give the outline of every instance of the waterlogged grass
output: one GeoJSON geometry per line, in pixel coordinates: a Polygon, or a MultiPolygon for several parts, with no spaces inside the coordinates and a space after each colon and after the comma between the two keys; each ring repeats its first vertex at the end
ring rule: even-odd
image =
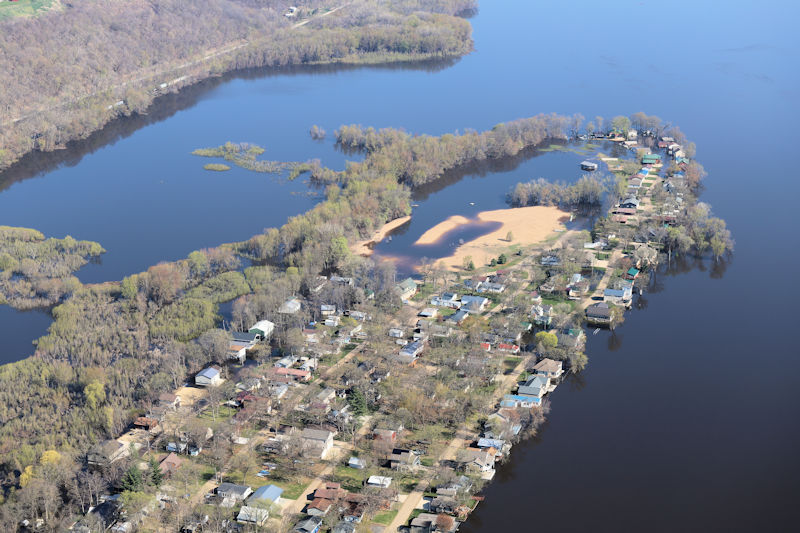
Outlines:
{"type": "Polygon", "coordinates": [[[214,171],[218,171],[218,172],[230,170],[231,167],[227,165],[223,164],[215,163],[210,163],[203,166],[204,170],[214,171]]]}
{"type": "MultiPolygon", "coordinates": [[[[246,143],[233,143],[229,142],[217,147],[195,149],[191,154],[202,157],[221,158],[244,169],[265,173],[280,173],[290,169],[289,179],[294,179],[304,172],[310,171],[313,167],[311,163],[283,162],[257,159],[266,151],[263,147],[246,143]]],[[[227,164],[211,163],[203,167],[208,170],[222,171],[231,169],[227,164]]]]}

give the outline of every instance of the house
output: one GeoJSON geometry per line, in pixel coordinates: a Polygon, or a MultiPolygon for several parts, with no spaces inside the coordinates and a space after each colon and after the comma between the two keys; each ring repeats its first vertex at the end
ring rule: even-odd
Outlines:
{"type": "Polygon", "coordinates": [[[331,388],[325,388],[315,396],[315,401],[324,403],[328,403],[334,399],[336,395],[335,389],[331,388]]]}
{"type": "Polygon", "coordinates": [[[609,305],[605,301],[592,304],[587,307],[585,311],[587,322],[595,324],[609,324],[611,321],[611,311],[609,305]]]}
{"type": "Polygon", "coordinates": [[[432,499],[429,505],[429,509],[433,512],[439,514],[456,514],[459,503],[454,498],[436,495],[438,496],[432,499]]]}
{"type": "Polygon", "coordinates": [[[533,368],[535,374],[544,376],[550,378],[559,378],[563,373],[563,365],[562,361],[558,361],[548,358],[544,358],[536,364],[533,368]]]}
{"type": "Polygon", "coordinates": [[[434,318],[436,317],[438,313],[437,309],[432,307],[424,308],[424,309],[418,313],[418,316],[424,318],[434,318]]]}
{"type": "Polygon", "coordinates": [[[271,484],[269,485],[262,486],[255,490],[248,499],[248,503],[252,503],[259,502],[263,503],[267,502],[280,505],[281,497],[283,489],[271,484]]]}
{"type": "Polygon", "coordinates": [[[305,382],[309,380],[311,376],[311,372],[310,371],[292,368],[277,368],[273,370],[275,375],[280,376],[285,376],[293,380],[305,382]]]}
{"type": "Polygon", "coordinates": [[[540,263],[543,266],[559,266],[561,262],[557,256],[553,255],[548,255],[541,258],[540,263]]]}
{"type": "Polygon", "coordinates": [[[398,431],[390,429],[378,428],[373,429],[373,440],[379,440],[394,443],[398,436],[398,431]]]}
{"type": "Polygon", "coordinates": [[[366,465],[365,461],[362,459],[358,457],[353,456],[349,458],[348,465],[350,468],[359,469],[364,469],[366,465]]]}
{"type": "Polygon", "coordinates": [[[340,317],[336,316],[329,316],[324,320],[324,325],[328,327],[338,327],[340,323],[340,317]]]}
{"type": "Polygon", "coordinates": [[[616,305],[629,306],[632,299],[632,286],[627,285],[619,289],[607,288],[604,292],[604,302],[616,305]]]}
{"type": "Polygon", "coordinates": [[[431,304],[438,307],[445,307],[453,309],[459,309],[462,304],[458,297],[457,293],[444,293],[440,296],[436,296],[431,299],[431,304]]]}
{"type": "Polygon", "coordinates": [[[491,301],[487,298],[478,296],[465,295],[461,297],[461,301],[462,307],[465,307],[468,311],[475,312],[484,312],[486,305],[491,301]]]}
{"type": "Polygon", "coordinates": [[[651,165],[659,164],[661,161],[661,155],[657,154],[645,154],[642,158],[642,165],[646,165],[650,164],[651,165]]]}
{"type": "Polygon", "coordinates": [[[322,518],[317,516],[312,516],[298,523],[293,530],[294,532],[299,533],[316,533],[320,530],[322,523],[322,518]]]}
{"type": "Polygon", "coordinates": [[[320,312],[321,316],[326,317],[333,315],[336,313],[336,307],[335,305],[325,304],[321,304],[320,307],[320,312]]]}
{"type": "Polygon", "coordinates": [[[495,282],[485,282],[480,288],[479,292],[487,292],[499,294],[505,291],[506,287],[504,284],[495,282]]]}
{"type": "Polygon", "coordinates": [[[315,497],[306,507],[305,512],[310,516],[322,516],[326,515],[333,505],[333,501],[329,499],[315,497]]]}
{"type": "Polygon", "coordinates": [[[156,432],[160,429],[159,426],[159,422],[157,419],[140,416],[135,419],[133,423],[134,428],[143,429],[149,432],[156,432]]]}
{"type": "Polygon", "coordinates": [[[260,378],[254,377],[250,377],[242,380],[237,383],[235,388],[240,391],[252,392],[260,388],[262,383],[260,378]]]}
{"type": "Polygon", "coordinates": [[[410,523],[410,533],[451,533],[456,531],[458,523],[451,517],[447,515],[439,515],[423,512],[416,516],[410,523]]]}
{"type": "Polygon", "coordinates": [[[400,351],[400,355],[407,358],[411,358],[416,359],[422,352],[424,347],[422,342],[415,341],[405,345],[400,351]]]}
{"type": "Polygon", "coordinates": [[[229,343],[228,352],[228,360],[237,360],[242,364],[246,358],[246,352],[257,344],[258,337],[258,333],[231,332],[232,338],[229,343]]]}
{"type": "Polygon", "coordinates": [[[187,451],[188,445],[186,442],[176,441],[172,441],[167,443],[165,447],[166,451],[173,453],[184,453],[187,451]]]}
{"type": "Polygon", "coordinates": [[[535,375],[528,379],[524,384],[519,386],[517,395],[522,396],[531,396],[541,398],[550,390],[550,380],[548,377],[541,375],[535,375]]]}
{"type": "Polygon", "coordinates": [[[302,431],[301,436],[303,444],[304,455],[322,458],[324,458],[328,452],[333,446],[333,433],[327,430],[306,428],[302,431]]]}
{"type": "Polygon", "coordinates": [[[269,513],[267,509],[257,507],[253,507],[248,505],[243,505],[236,517],[237,522],[247,524],[253,524],[259,527],[263,527],[269,518],[269,513]]]}
{"type": "Polygon", "coordinates": [[[404,332],[402,329],[396,328],[391,328],[388,333],[389,337],[394,338],[400,339],[404,337],[404,332]]]}
{"type": "Polygon", "coordinates": [[[204,369],[197,373],[195,377],[195,384],[202,387],[213,386],[217,386],[223,382],[218,368],[212,366],[204,369]]]}
{"type": "Polygon", "coordinates": [[[634,197],[629,197],[621,202],[619,205],[620,208],[638,209],[640,203],[638,199],[634,197]]]}
{"type": "Polygon", "coordinates": [[[467,476],[463,475],[457,479],[436,487],[436,495],[445,497],[456,498],[461,493],[466,493],[470,491],[473,485],[470,479],[467,476]]]}
{"type": "Polygon", "coordinates": [[[531,315],[533,319],[534,324],[541,326],[549,326],[552,321],[552,306],[548,305],[536,304],[531,307],[531,315]]]}
{"type": "Polygon", "coordinates": [[[391,484],[393,478],[385,476],[371,475],[367,480],[367,486],[377,487],[384,488],[388,488],[391,484]]]}
{"type": "Polygon", "coordinates": [[[122,443],[116,440],[106,440],[91,448],[87,456],[87,463],[91,466],[104,468],[126,457],[130,454],[129,448],[122,443]]]}
{"type": "Polygon", "coordinates": [[[343,520],[335,525],[331,530],[330,533],[355,533],[356,529],[356,524],[343,520]]]}
{"type": "Polygon", "coordinates": [[[331,283],[347,286],[352,286],[354,283],[353,278],[349,277],[343,277],[336,275],[331,275],[329,279],[331,283]]]}
{"type": "Polygon", "coordinates": [[[512,408],[527,408],[540,407],[542,402],[541,398],[536,396],[528,396],[505,394],[500,404],[501,407],[512,408]]]}
{"type": "Polygon", "coordinates": [[[159,467],[162,473],[166,478],[170,478],[175,471],[181,466],[182,462],[181,458],[177,456],[174,452],[170,452],[159,464],[159,467]]]}
{"type": "Polygon", "coordinates": [[[500,351],[512,353],[514,354],[519,353],[520,349],[519,345],[513,344],[503,343],[499,343],[497,348],[500,351]]]}
{"type": "Polygon", "coordinates": [[[447,318],[447,321],[455,324],[460,325],[465,319],[469,317],[469,312],[464,309],[460,309],[454,314],[447,318]]]}
{"type": "Polygon", "coordinates": [[[390,467],[394,470],[412,470],[420,465],[420,459],[418,455],[409,450],[403,449],[393,449],[390,459],[390,467]]]}
{"type": "Polygon", "coordinates": [[[632,267],[623,275],[624,279],[629,280],[635,280],[638,276],[640,273],[639,269],[632,267]]]}
{"type": "Polygon", "coordinates": [[[590,161],[584,161],[580,163],[580,165],[581,169],[587,171],[596,171],[598,168],[598,164],[590,161]]]}
{"type": "Polygon", "coordinates": [[[174,410],[180,407],[181,401],[180,397],[175,394],[169,393],[163,393],[158,396],[159,405],[160,405],[166,408],[174,410]]]}
{"type": "Polygon", "coordinates": [[[508,446],[505,440],[492,438],[481,437],[478,440],[476,445],[479,449],[492,451],[489,449],[493,449],[499,452],[508,446]]]}
{"type": "Polygon", "coordinates": [[[240,485],[226,482],[219,485],[216,490],[216,495],[224,500],[229,500],[234,502],[243,501],[252,493],[251,487],[244,485],[240,485]]]}
{"type": "Polygon", "coordinates": [[[301,303],[298,299],[293,297],[287,300],[282,304],[278,310],[279,313],[284,314],[295,314],[300,311],[301,307],[301,303]]]}
{"type": "Polygon", "coordinates": [[[564,347],[574,350],[579,349],[585,340],[585,335],[582,329],[578,328],[575,328],[564,331],[560,331],[556,333],[558,340],[558,345],[564,347]]]}
{"type": "Polygon", "coordinates": [[[274,330],[275,324],[268,320],[261,320],[249,328],[249,332],[254,334],[261,340],[265,340],[270,338],[274,330]]]}
{"type": "Polygon", "coordinates": [[[409,300],[411,298],[417,293],[417,283],[410,277],[405,279],[396,285],[396,290],[403,301],[409,300]]]}
{"type": "Polygon", "coordinates": [[[495,456],[488,451],[475,448],[468,448],[463,454],[463,458],[462,463],[467,470],[481,474],[489,474],[493,476],[494,472],[495,456]]]}

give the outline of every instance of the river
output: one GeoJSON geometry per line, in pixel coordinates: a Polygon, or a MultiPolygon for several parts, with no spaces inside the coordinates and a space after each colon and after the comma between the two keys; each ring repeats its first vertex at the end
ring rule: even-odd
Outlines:
{"type": "MultiPolygon", "coordinates": [[[[469,128],[486,129],[499,122],[542,112],[609,116],[644,111],[678,125],[698,147],[698,157],[709,173],[702,196],[729,225],[738,244],[731,260],[715,267],[707,260],[661,272],[613,337],[606,332],[588,338],[589,367],[552,394],[550,419],[537,438],[518,445],[485,493],[486,499],[461,529],[465,533],[507,530],[599,531],[787,531],[800,517],[795,500],[800,491],[800,401],[797,396],[800,361],[792,336],[797,290],[791,273],[799,258],[795,202],[800,192],[794,160],[800,77],[796,3],[598,2],[541,3],[484,1],[473,21],[476,52],[458,61],[414,66],[294,69],[277,72],[247,72],[212,80],[158,102],[148,116],[127,119],[61,153],[33,157],[0,178],[0,223],[35,227],[49,235],[98,240],[109,253],[77,274],[86,282],[114,279],[205,246],[242,239],[309,208],[317,199],[304,184],[236,169],[219,174],[202,171],[203,161],[188,154],[195,148],[242,140],[265,146],[269,159],[304,160],[315,156],[334,169],[355,158],[338,152],[331,141],[313,142],[306,132],[315,123],[331,132],[341,124],[354,123],[434,134],[469,128]]],[[[474,200],[479,187],[491,187],[493,203],[501,203],[510,179],[488,184],[509,169],[486,169],[418,199],[420,205],[442,206],[440,222],[474,200]]],[[[2,311],[3,361],[18,332],[42,326],[40,313],[7,315],[2,311]]],[[[514,171],[523,179],[543,177],[560,153],[523,160],[514,171]]]]}

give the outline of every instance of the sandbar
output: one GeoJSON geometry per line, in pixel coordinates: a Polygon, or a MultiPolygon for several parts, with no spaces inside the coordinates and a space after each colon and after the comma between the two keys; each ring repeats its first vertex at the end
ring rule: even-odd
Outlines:
{"type": "Polygon", "coordinates": [[[463,224],[474,222],[498,222],[502,225],[497,229],[458,246],[452,255],[436,260],[436,262],[452,269],[461,269],[465,258],[470,256],[477,267],[487,264],[511,245],[527,246],[544,241],[556,231],[565,229],[564,222],[569,221],[570,213],[553,206],[530,206],[480,212],[474,221],[460,215],[452,216],[426,231],[414,244],[419,245],[435,244],[449,232],[463,224]],[[514,238],[509,242],[506,238],[510,230],[514,238]]]}

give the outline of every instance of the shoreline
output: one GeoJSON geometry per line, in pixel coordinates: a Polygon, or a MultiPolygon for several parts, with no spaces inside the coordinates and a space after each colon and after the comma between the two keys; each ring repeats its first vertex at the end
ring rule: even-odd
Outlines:
{"type": "Polygon", "coordinates": [[[364,257],[368,257],[372,255],[374,251],[372,245],[379,243],[391,232],[405,224],[411,220],[411,215],[407,215],[388,222],[380,228],[368,239],[361,241],[350,246],[351,252],[364,257]]]}

